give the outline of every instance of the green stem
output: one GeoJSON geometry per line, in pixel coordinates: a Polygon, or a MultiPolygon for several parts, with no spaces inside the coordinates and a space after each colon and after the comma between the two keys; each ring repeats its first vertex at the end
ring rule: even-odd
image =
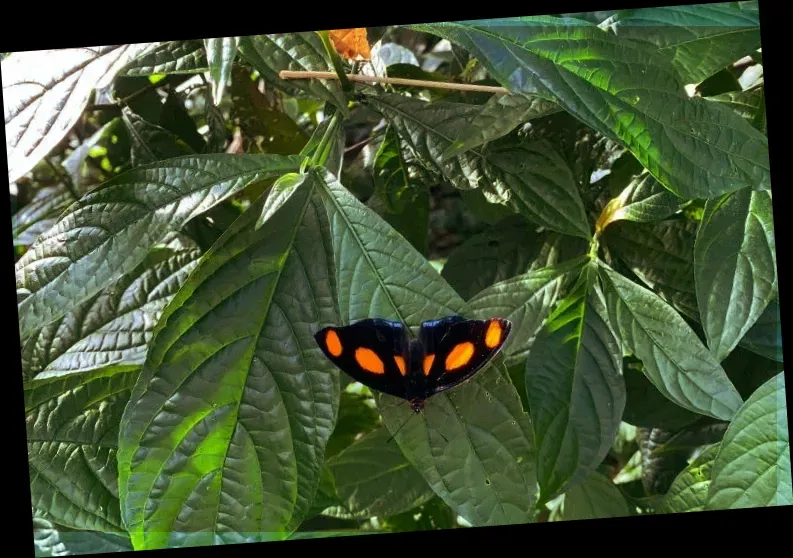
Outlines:
{"type": "Polygon", "coordinates": [[[331,120],[320,141],[316,148],[313,150],[313,154],[301,164],[300,172],[303,173],[309,165],[315,165],[319,166],[324,165],[328,154],[326,151],[341,121],[340,111],[335,111],[331,117],[331,120]]]}
{"type": "Polygon", "coordinates": [[[338,76],[343,90],[347,94],[351,93],[353,90],[352,82],[348,79],[344,71],[340,57],[329,37],[328,31],[317,31],[329,56],[334,69],[338,76]]]}

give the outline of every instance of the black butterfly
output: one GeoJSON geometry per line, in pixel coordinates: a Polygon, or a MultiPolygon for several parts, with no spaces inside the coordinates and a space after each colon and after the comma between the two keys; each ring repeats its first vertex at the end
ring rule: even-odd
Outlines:
{"type": "Polygon", "coordinates": [[[315,334],[316,341],[327,357],[342,370],[355,380],[372,389],[407,400],[416,414],[424,408],[425,400],[438,393],[456,386],[469,379],[484,367],[502,348],[511,330],[511,322],[502,318],[493,318],[486,320],[468,320],[459,316],[451,316],[437,320],[422,322],[417,340],[410,340],[403,323],[379,319],[365,319],[345,327],[327,327],[315,334]]]}

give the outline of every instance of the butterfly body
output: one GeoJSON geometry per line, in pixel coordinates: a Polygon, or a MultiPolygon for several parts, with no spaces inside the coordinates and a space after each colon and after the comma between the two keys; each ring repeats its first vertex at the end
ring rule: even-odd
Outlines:
{"type": "Polygon", "coordinates": [[[347,326],[325,328],[315,334],[316,341],[328,359],[355,380],[370,388],[408,401],[413,411],[419,413],[429,397],[458,385],[474,376],[502,349],[511,329],[511,322],[500,317],[486,320],[468,320],[459,316],[451,316],[422,323],[416,339],[410,339],[407,328],[399,322],[377,319],[366,319],[347,326]]]}

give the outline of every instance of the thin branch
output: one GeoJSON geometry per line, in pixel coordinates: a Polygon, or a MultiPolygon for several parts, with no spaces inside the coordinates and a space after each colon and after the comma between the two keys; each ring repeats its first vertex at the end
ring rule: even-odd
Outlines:
{"type": "MultiPolygon", "coordinates": [[[[347,78],[351,81],[362,83],[385,83],[390,84],[465,91],[470,91],[500,94],[509,94],[510,92],[505,88],[501,87],[433,81],[402,78],[395,78],[371,76],[366,76],[358,74],[345,74],[347,78]]],[[[282,70],[279,75],[281,79],[339,79],[335,72],[309,71],[296,71],[282,70]]]]}

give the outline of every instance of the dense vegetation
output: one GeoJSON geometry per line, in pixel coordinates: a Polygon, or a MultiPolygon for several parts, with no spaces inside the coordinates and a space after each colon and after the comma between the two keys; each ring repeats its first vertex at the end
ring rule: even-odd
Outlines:
{"type": "Polygon", "coordinates": [[[454,528],[785,504],[792,502],[777,274],[757,2],[732,3],[367,29],[371,61],[349,59],[327,31],[8,54],[2,63],[31,491],[37,553],[41,556],[363,533],[454,528]],[[514,324],[508,344],[495,361],[470,382],[429,400],[423,413],[353,382],[324,358],[312,335],[321,328],[375,316],[402,321],[409,326],[450,314],[508,317],[514,324]],[[421,79],[415,86],[350,82],[345,73],[421,79]],[[338,71],[340,79],[281,79],[281,70],[338,71]],[[433,87],[440,82],[505,87],[496,93],[433,87]]]}

